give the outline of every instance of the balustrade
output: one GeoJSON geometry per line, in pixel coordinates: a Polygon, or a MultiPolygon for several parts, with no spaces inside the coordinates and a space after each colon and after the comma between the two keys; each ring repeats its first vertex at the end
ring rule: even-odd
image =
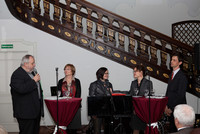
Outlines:
{"type": "MultiPolygon", "coordinates": [[[[160,33],[125,18],[117,15],[94,5],[86,1],[74,0],[65,0],[65,3],[60,3],[59,0],[19,0],[15,2],[22,6],[15,7],[21,15],[23,13],[21,8],[21,13],[19,12],[21,7],[27,7],[29,10],[34,12],[38,16],[30,16],[32,20],[39,21],[37,28],[49,28],[48,32],[57,36],[75,43],[97,52],[101,55],[105,56],[109,58],[127,66],[132,67],[136,64],[144,64],[151,73],[150,75],[161,80],[166,82],[168,77],[169,70],[169,61],[170,55],[175,52],[181,52],[184,56],[184,62],[183,66],[186,73],[192,67],[191,63],[186,60],[191,59],[193,55],[193,47],[187,45],[160,33]],[[42,27],[38,25],[41,23],[42,27]],[[45,20],[42,19],[43,16],[45,20]]],[[[28,14],[24,13],[27,17],[25,18],[29,19],[28,14]]],[[[6,0],[9,1],[15,1],[13,0],[6,0]]],[[[28,19],[26,22],[28,23],[28,19]]]]}

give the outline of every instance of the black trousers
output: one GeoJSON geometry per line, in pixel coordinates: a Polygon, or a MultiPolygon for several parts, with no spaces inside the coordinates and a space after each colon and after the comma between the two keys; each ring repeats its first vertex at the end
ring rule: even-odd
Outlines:
{"type": "Polygon", "coordinates": [[[173,113],[172,113],[170,117],[169,115],[169,123],[170,121],[169,131],[170,133],[177,132],[177,129],[175,125],[173,113]]]}
{"type": "Polygon", "coordinates": [[[40,122],[41,116],[36,117],[38,118],[32,119],[23,119],[17,118],[17,119],[19,126],[19,130],[20,130],[19,134],[39,134],[40,124],[40,122]]]}
{"type": "Polygon", "coordinates": [[[94,134],[101,134],[101,129],[105,130],[104,131],[104,134],[110,134],[111,133],[111,129],[110,122],[111,121],[110,117],[106,117],[102,118],[100,117],[95,118],[91,119],[93,120],[94,130],[94,134]]]}

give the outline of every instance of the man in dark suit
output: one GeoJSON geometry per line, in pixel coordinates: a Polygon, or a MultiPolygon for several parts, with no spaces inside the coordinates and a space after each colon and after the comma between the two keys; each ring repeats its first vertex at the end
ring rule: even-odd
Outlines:
{"type": "Polygon", "coordinates": [[[166,95],[168,98],[168,103],[165,109],[165,113],[169,116],[170,128],[170,132],[176,132],[177,130],[174,123],[174,119],[173,115],[174,107],[179,104],[186,104],[186,94],[187,84],[188,82],[186,77],[184,73],[180,70],[180,66],[182,63],[182,57],[178,54],[174,54],[172,57],[171,62],[171,66],[173,70],[173,71],[170,75],[170,77],[168,81],[168,83],[166,95]]]}
{"type": "Polygon", "coordinates": [[[44,116],[43,103],[43,99],[42,90],[39,82],[40,80],[40,76],[36,71],[32,73],[35,67],[35,60],[33,56],[29,55],[25,55],[22,59],[21,64],[21,66],[14,71],[11,77],[11,84],[10,82],[11,91],[13,106],[14,117],[18,119],[17,120],[19,125],[20,134],[38,134],[39,132],[40,122],[41,116],[44,116]]]}
{"type": "Polygon", "coordinates": [[[195,113],[192,107],[186,104],[180,104],[175,107],[174,112],[173,114],[175,119],[174,120],[176,126],[178,130],[178,132],[172,133],[170,134],[190,134],[194,128],[193,128],[195,120],[195,113]]]}

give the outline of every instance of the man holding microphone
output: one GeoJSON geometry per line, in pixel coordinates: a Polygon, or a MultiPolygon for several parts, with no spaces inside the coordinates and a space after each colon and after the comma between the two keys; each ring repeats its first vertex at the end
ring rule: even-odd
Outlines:
{"type": "Polygon", "coordinates": [[[43,101],[43,92],[41,88],[40,82],[40,75],[36,72],[35,67],[35,60],[33,56],[31,55],[26,55],[22,58],[21,62],[21,66],[14,71],[11,77],[11,83],[10,83],[12,99],[14,116],[17,120],[19,125],[20,134],[37,134],[39,133],[40,123],[41,116],[44,116],[43,101]]]}

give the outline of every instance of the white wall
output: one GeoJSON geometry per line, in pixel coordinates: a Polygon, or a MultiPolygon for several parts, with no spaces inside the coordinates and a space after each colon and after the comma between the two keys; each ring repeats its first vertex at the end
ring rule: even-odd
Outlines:
{"type": "MultiPolygon", "coordinates": [[[[63,69],[64,65],[68,63],[74,64],[76,68],[76,77],[80,79],[82,88],[82,124],[88,124],[86,101],[88,93],[88,88],[90,83],[97,79],[95,75],[96,71],[99,67],[104,66],[108,68],[110,73],[110,81],[113,85],[115,90],[129,90],[131,81],[133,80],[133,72],[131,69],[88,51],[63,40],[57,38],[53,36],[34,28],[23,23],[11,17],[7,18],[4,13],[8,13],[4,1],[0,6],[0,40],[15,39],[23,39],[27,41],[34,42],[37,44],[37,58],[36,64],[37,69],[41,76],[41,80],[44,92],[44,97],[50,96],[50,89],[49,87],[56,84],[56,76],[55,67],[59,67],[59,79],[64,76],[63,69]]],[[[197,11],[196,9],[197,15],[196,16],[192,16],[188,14],[188,8],[184,3],[179,3],[175,5],[170,5],[170,0],[164,0],[161,1],[157,0],[147,3],[142,0],[136,0],[130,1],[126,0],[122,3],[118,0],[109,1],[109,3],[105,0],[100,1],[92,1],[94,4],[95,2],[99,5],[119,14],[154,29],[165,34],[170,35],[171,29],[171,24],[175,22],[190,19],[195,19],[200,18],[199,7],[197,11]]],[[[166,89],[167,85],[153,78],[151,78],[155,90],[157,94],[165,94],[166,89]]],[[[197,98],[191,95],[187,94],[188,103],[194,107],[197,112],[197,98]]],[[[45,114],[45,118],[41,124],[51,125],[52,123],[51,118],[45,107],[46,112],[45,114]]],[[[194,3],[193,6],[196,6],[197,1],[193,0],[189,1],[194,3]]],[[[171,0],[173,2],[178,2],[178,0],[171,0]]]]}

